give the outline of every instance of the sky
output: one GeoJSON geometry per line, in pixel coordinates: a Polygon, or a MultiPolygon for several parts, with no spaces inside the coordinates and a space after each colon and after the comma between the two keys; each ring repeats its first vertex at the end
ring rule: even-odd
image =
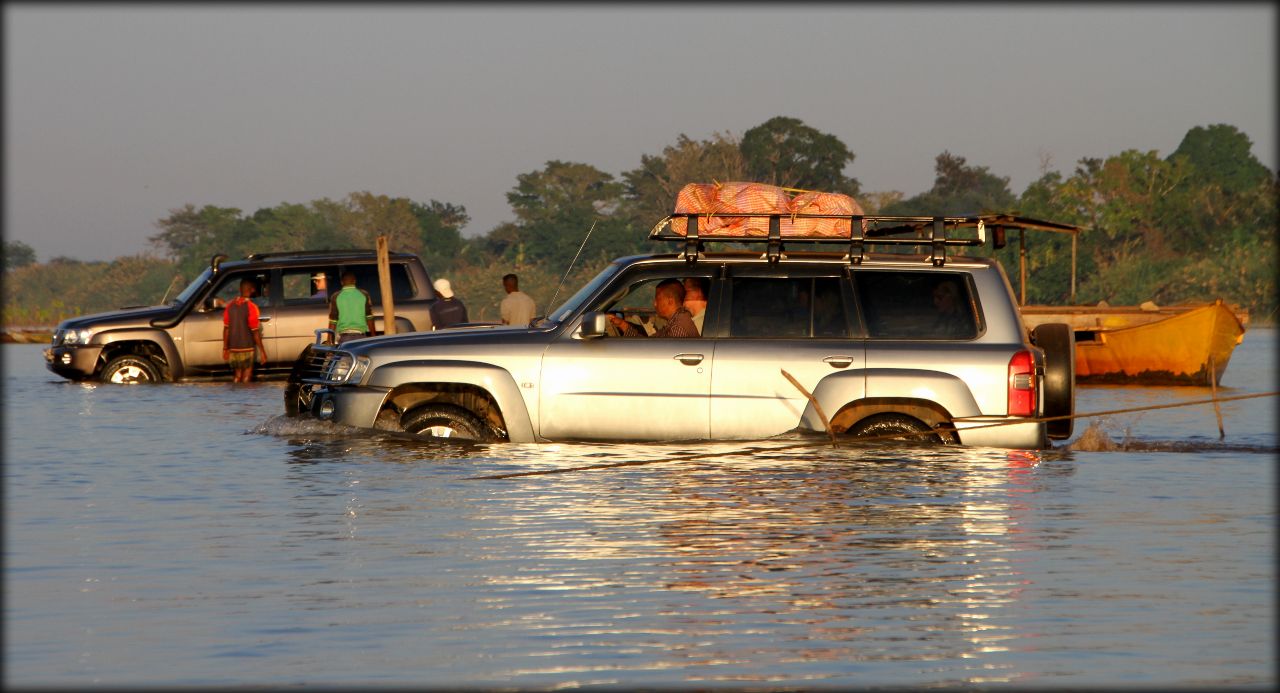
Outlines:
{"type": "Polygon", "coordinates": [[[1276,170],[1276,3],[1066,4],[379,4],[4,4],[4,238],[31,246],[41,262],[60,256],[97,261],[151,252],[156,221],[187,204],[254,210],[363,192],[464,206],[472,219],[463,235],[477,236],[514,217],[505,197],[521,174],[539,171],[551,160],[587,163],[616,177],[685,136],[701,141],[722,132],[735,137],[777,115],[792,117],[843,142],[856,157],[846,170],[866,192],[899,191],[910,197],[933,186],[935,158],[946,150],[1009,180],[1015,195],[1048,170],[1070,175],[1081,157],[1105,158],[1132,149],[1171,154],[1190,128],[1224,123],[1246,133],[1260,162],[1276,170]]]}

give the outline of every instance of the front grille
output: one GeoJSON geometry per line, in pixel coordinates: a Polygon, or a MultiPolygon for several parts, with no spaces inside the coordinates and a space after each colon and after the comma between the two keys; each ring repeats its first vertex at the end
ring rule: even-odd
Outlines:
{"type": "Polygon", "coordinates": [[[336,352],[333,348],[314,345],[309,345],[300,356],[296,362],[288,380],[293,383],[309,382],[316,383],[323,382],[329,365],[329,361],[333,358],[336,352]]]}

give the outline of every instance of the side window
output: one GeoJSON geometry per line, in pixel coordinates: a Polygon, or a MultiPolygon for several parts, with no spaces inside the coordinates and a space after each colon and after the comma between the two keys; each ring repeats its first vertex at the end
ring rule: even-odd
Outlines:
{"type": "Polygon", "coordinates": [[[333,268],[293,268],[282,270],[282,299],[287,304],[293,304],[317,302],[322,303],[327,301],[330,289],[338,284],[337,271],[333,268]]]}
{"type": "Polygon", "coordinates": [[[682,307],[688,314],[700,334],[706,327],[705,317],[706,309],[705,294],[710,291],[710,278],[703,274],[696,273],[690,274],[673,269],[657,270],[650,269],[644,272],[630,275],[593,303],[590,310],[609,312],[632,323],[640,330],[651,337],[668,326],[669,319],[662,316],[659,310],[670,310],[669,316],[674,316],[682,307]],[[703,301],[687,302],[690,297],[688,293],[690,285],[704,293],[703,301]],[[677,286],[681,292],[665,290],[661,294],[666,298],[660,301],[658,286],[669,282],[677,286]],[[672,303],[677,295],[683,295],[686,303],[672,303]]]}
{"type": "Polygon", "coordinates": [[[927,339],[932,340],[973,339],[977,334],[974,305],[969,283],[961,273],[864,271],[855,273],[855,284],[859,301],[866,319],[869,337],[884,339],[927,339]]]}
{"type": "Polygon", "coordinates": [[[849,312],[846,308],[840,278],[814,278],[813,303],[813,336],[817,338],[843,338],[851,336],[847,317],[849,312]]]}
{"type": "MultiPolygon", "coordinates": [[[[356,286],[368,292],[375,307],[381,303],[381,288],[376,264],[349,265],[345,268],[353,272],[356,277],[356,286]]],[[[414,288],[406,267],[403,263],[391,263],[390,269],[393,299],[402,300],[412,299],[415,294],[414,288]]],[[[335,291],[341,287],[334,287],[335,291]]]]}
{"type": "Polygon", "coordinates": [[[811,337],[828,338],[849,337],[849,329],[840,279],[832,277],[804,278],[757,278],[744,277],[731,280],[732,304],[730,310],[730,337],[797,338],[811,337]]]}
{"type": "Polygon", "coordinates": [[[594,309],[613,313],[633,323],[650,335],[665,325],[666,320],[657,315],[654,306],[654,292],[658,283],[667,277],[651,277],[632,282],[623,289],[606,296],[594,309]]]}
{"type": "Polygon", "coordinates": [[[252,300],[261,307],[266,307],[269,303],[270,273],[266,270],[255,272],[242,272],[229,274],[222,278],[218,286],[205,303],[206,308],[220,309],[230,301],[240,295],[240,284],[242,279],[249,279],[254,285],[252,300]]]}

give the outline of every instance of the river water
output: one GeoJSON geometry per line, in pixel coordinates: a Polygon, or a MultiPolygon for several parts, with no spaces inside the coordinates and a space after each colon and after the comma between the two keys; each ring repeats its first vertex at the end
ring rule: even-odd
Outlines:
{"type": "MultiPolygon", "coordinates": [[[[1224,440],[1210,405],[1111,415],[1078,422],[1073,442],[1037,453],[984,449],[872,446],[831,448],[822,437],[701,445],[439,445],[282,419],[281,383],[106,386],[67,383],[44,369],[39,345],[4,345],[4,683],[8,686],[301,686],[802,688],[887,686],[1138,687],[1270,688],[1275,685],[1276,401],[1268,397],[1223,404],[1224,440]],[[560,473],[478,479],[544,469],[560,473]]],[[[1249,331],[1226,372],[1221,396],[1276,391],[1276,330],[1249,331]]],[[[1209,388],[1082,387],[1078,412],[1109,411],[1209,398],[1209,388]]]]}

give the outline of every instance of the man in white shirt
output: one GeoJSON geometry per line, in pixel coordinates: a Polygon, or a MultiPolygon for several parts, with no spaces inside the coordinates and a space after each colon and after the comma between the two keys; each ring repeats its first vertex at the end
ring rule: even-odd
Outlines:
{"type": "Polygon", "coordinates": [[[536,308],[533,299],[518,289],[518,276],[511,272],[502,278],[504,288],[507,294],[500,304],[500,311],[502,323],[507,325],[528,326],[535,316],[536,308]]]}

